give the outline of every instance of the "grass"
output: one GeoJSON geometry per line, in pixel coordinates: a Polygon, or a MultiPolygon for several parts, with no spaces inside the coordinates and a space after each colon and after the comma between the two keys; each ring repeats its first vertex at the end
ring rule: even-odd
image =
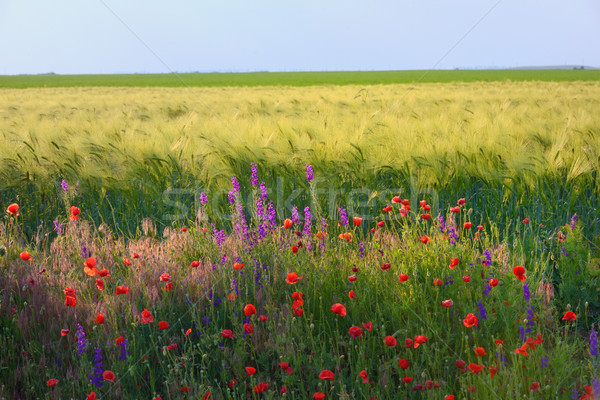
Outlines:
{"type": "Polygon", "coordinates": [[[422,83],[479,82],[511,81],[516,82],[531,81],[558,82],[581,81],[600,81],[600,70],[558,69],[544,69],[542,70],[423,70],[401,71],[283,72],[219,73],[182,73],[160,74],[123,74],[101,75],[32,75],[0,76],[0,88],[81,87],[99,86],[104,87],[237,87],[284,86],[345,85],[364,85],[422,83]]]}

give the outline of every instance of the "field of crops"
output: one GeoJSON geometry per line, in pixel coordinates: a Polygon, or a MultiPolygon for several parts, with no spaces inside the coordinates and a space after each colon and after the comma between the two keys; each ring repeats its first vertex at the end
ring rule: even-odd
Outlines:
{"type": "Polygon", "coordinates": [[[4,212],[0,228],[0,398],[173,399],[181,398],[254,399],[419,399],[592,398],[600,392],[597,334],[600,315],[600,84],[599,80],[466,82],[343,85],[338,82],[328,86],[187,87],[67,87],[0,90],[0,205],[4,212]]]}

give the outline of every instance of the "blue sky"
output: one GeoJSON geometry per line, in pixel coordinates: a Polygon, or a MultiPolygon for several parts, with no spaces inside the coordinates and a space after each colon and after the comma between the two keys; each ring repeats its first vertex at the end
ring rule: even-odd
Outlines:
{"type": "Polygon", "coordinates": [[[209,0],[134,1],[124,0],[0,0],[0,74],[39,73],[53,72],[62,74],[221,71],[373,70],[474,68],[561,65],[584,65],[600,67],[600,0],[460,0],[390,1],[314,0],[209,0]]]}

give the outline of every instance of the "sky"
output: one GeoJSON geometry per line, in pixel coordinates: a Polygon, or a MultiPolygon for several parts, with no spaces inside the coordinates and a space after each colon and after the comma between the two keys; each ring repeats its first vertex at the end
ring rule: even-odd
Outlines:
{"type": "Polygon", "coordinates": [[[478,68],[507,68],[530,66],[582,65],[600,67],[600,0],[361,0],[175,0],[165,1],[145,0],[0,0],[0,75],[48,73],[77,74],[200,72],[383,70],[478,68]]]}

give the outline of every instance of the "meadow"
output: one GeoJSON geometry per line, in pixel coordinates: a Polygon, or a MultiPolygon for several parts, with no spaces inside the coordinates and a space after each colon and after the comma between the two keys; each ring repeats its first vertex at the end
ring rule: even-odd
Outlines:
{"type": "Polygon", "coordinates": [[[333,399],[592,398],[599,393],[597,336],[600,307],[599,167],[600,85],[599,81],[476,81],[462,82],[234,87],[71,87],[0,89],[0,204],[5,211],[0,226],[0,396],[7,398],[98,398],[333,399]]]}

